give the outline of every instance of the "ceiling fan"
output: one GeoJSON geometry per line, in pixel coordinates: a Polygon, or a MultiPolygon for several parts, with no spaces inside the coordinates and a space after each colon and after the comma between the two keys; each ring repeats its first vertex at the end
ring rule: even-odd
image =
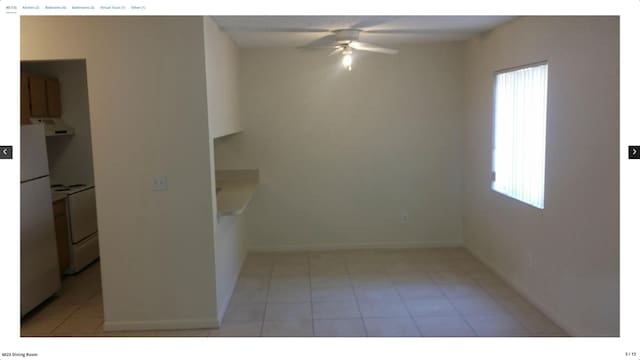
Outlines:
{"type": "Polygon", "coordinates": [[[345,17],[337,16],[319,17],[309,16],[291,17],[287,16],[243,17],[228,16],[215,18],[221,25],[222,30],[228,32],[313,33],[322,34],[320,38],[297,48],[301,50],[319,49],[332,50],[329,55],[343,54],[342,63],[350,71],[353,60],[352,54],[362,51],[393,55],[398,53],[398,50],[387,48],[374,44],[360,41],[361,35],[377,35],[426,34],[436,36],[444,34],[463,34],[477,28],[483,28],[480,23],[473,26],[468,24],[470,17],[440,17],[404,16],[363,16],[345,17]]]}
{"type": "MultiPolygon", "coordinates": [[[[222,30],[234,32],[243,31],[267,32],[298,33],[322,33],[326,35],[298,48],[300,50],[334,49],[329,55],[343,54],[342,63],[346,69],[351,70],[353,59],[352,55],[354,51],[365,51],[393,55],[398,53],[398,50],[383,47],[373,44],[360,41],[359,38],[361,33],[382,34],[415,33],[425,32],[424,30],[408,29],[376,29],[375,27],[399,17],[393,16],[376,16],[357,19],[352,22],[347,18],[342,24],[343,28],[337,27],[337,31],[325,28],[307,27],[298,25],[290,26],[258,26],[256,27],[243,25],[236,27],[227,23],[222,30]]],[[[288,17],[276,17],[268,18],[274,22],[281,21],[286,23],[288,17]]]]}
{"type": "Polygon", "coordinates": [[[353,61],[352,54],[359,51],[366,51],[384,54],[398,54],[397,50],[383,47],[373,44],[360,41],[361,36],[381,39],[381,35],[416,35],[420,38],[447,39],[464,39],[474,34],[489,30],[502,23],[512,20],[515,17],[503,16],[483,16],[479,17],[467,16],[215,16],[214,18],[220,29],[228,33],[311,33],[317,34],[320,38],[297,48],[302,50],[313,49],[320,49],[331,50],[330,55],[343,54],[342,63],[349,70],[353,61]]]}
{"type": "Polygon", "coordinates": [[[303,50],[314,49],[334,49],[329,55],[331,56],[340,53],[343,55],[342,62],[343,66],[350,71],[353,60],[352,56],[353,50],[362,51],[366,51],[393,55],[398,53],[398,50],[382,47],[372,44],[359,41],[359,36],[362,30],[356,29],[344,29],[340,30],[332,31],[333,33],[303,46],[298,48],[303,50]]]}

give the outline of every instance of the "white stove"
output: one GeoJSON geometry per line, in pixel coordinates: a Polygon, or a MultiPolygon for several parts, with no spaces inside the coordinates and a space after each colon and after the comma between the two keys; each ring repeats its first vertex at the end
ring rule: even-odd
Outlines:
{"type": "Polygon", "coordinates": [[[68,232],[68,237],[70,252],[70,267],[64,273],[76,273],[80,271],[99,257],[98,242],[97,216],[96,211],[95,189],[93,185],[81,184],[73,184],[69,185],[55,184],[51,186],[52,197],[66,196],[66,201],[68,232]]]}

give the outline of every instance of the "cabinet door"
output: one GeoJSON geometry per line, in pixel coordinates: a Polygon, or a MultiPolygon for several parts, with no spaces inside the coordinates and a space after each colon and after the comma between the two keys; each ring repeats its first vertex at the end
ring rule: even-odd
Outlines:
{"type": "Polygon", "coordinates": [[[61,117],[61,101],[59,81],[54,78],[47,78],[45,81],[46,92],[47,106],[47,112],[49,117],[61,117]]]}
{"type": "Polygon", "coordinates": [[[21,90],[20,99],[21,107],[20,111],[21,119],[21,124],[29,124],[30,113],[30,109],[29,102],[30,102],[29,95],[29,80],[27,74],[21,74],[21,90]]]}
{"type": "Polygon", "coordinates": [[[29,76],[29,94],[30,102],[31,116],[38,117],[46,117],[48,113],[47,111],[46,88],[46,82],[45,78],[36,76],[29,76]]]}

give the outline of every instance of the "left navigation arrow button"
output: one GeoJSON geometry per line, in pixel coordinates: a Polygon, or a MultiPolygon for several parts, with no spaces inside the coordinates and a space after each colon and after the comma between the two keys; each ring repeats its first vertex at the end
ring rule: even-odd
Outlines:
{"type": "Polygon", "coordinates": [[[13,154],[12,150],[12,146],[0,146],[0,159],[12,159],[12,154],[13,154]]]}

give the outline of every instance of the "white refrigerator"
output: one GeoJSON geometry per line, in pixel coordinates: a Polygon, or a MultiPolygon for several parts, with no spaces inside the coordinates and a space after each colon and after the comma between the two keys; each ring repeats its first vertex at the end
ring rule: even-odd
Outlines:
{"type": "Polygon", "coordinates": [[[59,271],[50,185],[44,126],[39,125],[26,125],[21,127],[21,240],[20,266],[21,270],[21,317],[27,313],[59,290],[61,285],[59,271]]]}

